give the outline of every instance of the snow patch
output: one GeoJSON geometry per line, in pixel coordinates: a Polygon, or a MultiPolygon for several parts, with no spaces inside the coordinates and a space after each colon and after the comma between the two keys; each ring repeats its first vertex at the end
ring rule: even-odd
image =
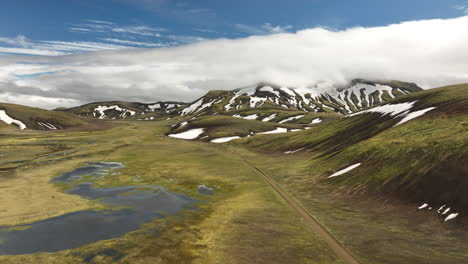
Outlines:
{"type": "Polygon", "coordinates": [[[238,114],[232,116],[234,117],[241,118],[249,120],[255,120],[259,117],[258,116],[257,114],[254,114],[246,116],[242,116],[238,114]]]}
{"type": "Polygon", "coordinates": [[[360,166],[361,164],[362,163],[357,163],[337,172],[336,172],[328,177],[329,178],[335,177],[346,173],[360,166]]]}
{"type": "Polygon", "coordinates": [[[324,104],[320,105],[324,108],[334,111],[335,111],[335,109],[331,107],[324,104]]]}
{"type": "Polygon", "coordinates": [[[209,102],[202,105],[199,109],[194,112],[196,113],[202,111],[202,110],[220,102],[221,101],[217,101],[213,100],[209,102]]]}
{"type": "Polygon", "coordinates": [[[437,210],[437,211],[440,215],[441,211],[446,205],[443,205],[437,210]]]}
{"type": "Polygon", "coordinates": [[[422,205],[418,207],[418,210],[420,210],[425,208],[429,205],[426,203],[422,204],[422,205]]]}
{"type": "Polygon", "coordinates": [[[273,114],[261,120],[264,122],[268,122],[275,118],[277,115],[277,113],[273,114]]]}
{"type": "Polygon", "coordinates": [[[287,128],[277,127],[275,130],[263,132],[257,133],[258,134],[270,134],[285,133],[287,132],[287,128]]]}
{"type": "Polygon", "coordinates": [[[16,120],[7,115],[6,111],[4,110],[0,110],[0,120],[10,125],[13,124],[17,125],[21,130],[26,129],[26,125],[22,122],[18,120],[16,120]]]}
{"type": "Polygon", "coordinates": [[[356,113],[349,115],[351,117],[357,115],[359,115],[365,113],[380,113],[384,115],[389,115],[393,117],[397,116],[401,114],[409,111],[414,105],[417,101],[412,101],[414,102],[409,102],[394,104],[388,104],[376,107],[356,113]]]}
{"type": "Polygon", "coordinates": [[[323,120],[320,118],[316,118],[312,120],[310,124],[317,124],[322,122],[323,120]]]}
{"type": "Polygon", "coordinates": [[[251,120],[255,120],[259,117],[258,116],[257,114],[253,114],[248,116],[242,117],[245,119],[251,120]]]}
{"type": "Polygon", "coordinates": [[[459,213],[453,213],[449,215],[445,218],[444,222],[445,220],[445,222],[455,218],[457,217],[459,213]]]}
{"type": "Polygon", "coordinates": [[[290,154],[298,152],[304,149],[305,148],[301,148],[296,150],[290,151],[283,152],[286,154],[290,154]]]}
{"type": "Polygon", "coordinates": [[[196,129],[191,129],[184,132],[179,133],[175,134],[170,134],[167,136],[180,139],[186,139],[190,140],[198,138],[201,134],[203,134],[205,129],[203,128],[194,128],[196,129]]]}
{"type": "Polygon", "coordinates": [[[50,123],[38,122],[36,123],[38,124],[42,127],[48,129],[55,130],[59,128],[61,128],[61,127],[57,125],[58,126],[54,126],[54,125],[50,123]]]}
{"type": "Polygon", "coordinates": [[[272,87],[268,86],[265,86],[261,88],[260,87],[259,91],[262,91],[271,93],[277,96],[278,98],[280,95],[280,93],[279,92],[274,90],[272,87]]]}
{"type": "MultiPolygon", "coordinates": [[[[248,95],[249,96],[253,95],[256,91],[256,86],[251,86],[241,89],[237,92],[234,95],[230,100],[224,107],[226,111],[228,111],[232,108],[235,101],[238,97],[244,94],[248,95]]],[[[235,108],[237,109],[241,106],[239,105],[235,108]]]]}
{"type": "Polygon", "coordinates": [[[417,101],[409,102],[395,104],[388,104],[380,106],[349,115],[350,117],[353,116],[365,113],[370,113],[374,112],[376,113],[380,113],[384,115],[389,115],[393,117],[403,117],[395,126],[405,123],[411,120],[421,116],[430,111],[436,108],[435,107],[431,107],[416,111],[410,112],[411,109],[417,101]]]}
{"type": "Polygon", "coordinates": [[[94,107],[93,115],[96,116],[95,112],[98,112],[99,114],[99,119],[103,119],[107,117],[105,113],[105,111],[110,110],[115,110],[121,112],[120,117],[125,117],[128,112],[132,117],[137,112],[126,109],[124,109],[117,105],[108,106],[104,105],[100,105],[95,108],[94,107]]]}
{"type": "Polygon", "coordinates": [[[432,110],[436,108],[434,107],[430,107],[425,109],[424,109],[413,112],[406,114],[404,118],[398,122],[395,126],[397,126],[404,123],[409,121],[413,119],[423,115],[427,112],[431,111],[432,110]]]}
{"type": "Polygon", "coordinates": [[[153,111],[157,109],[161,109],[161,104],[159,103],[156,104],[147,106],[153,111]]]}
{"type": "Polygon", "coordinates": [[[281,123],[279,124],[294,120],[298,119],[303,117],[305,115],[299,115],[295,116],[289,117],[285,119],[284,119],[278,123],[281,123]]]}
{"type": "Polygon", "coordinates": [[[250,100],[250,108],[259,107],[263,105],[265,100],[266,100],[266,98],[258,97],[251,97],[250,100]]]}
{"type": "Polygon", "coordinates": [[[214,143],[223,143],[228,142],[235,139],[239,139],[241,137],[237,136],[233,136],[231,137],[225,137],[214,139],[209,142],[214,143]]]}
{"type": "Polygon", "coordinates": [[[291,96],[295,97],[296,95],[292,90],[286,87],[281,87],[280,90],[286,93],[291,96]]]}
{"type": "Polygon", "coordinates": [[[187,115],[192,113],[198,108],[202,105],[203,99],[201,99],[196,102],[190,105],[182,110],[182,115],[187,115]]]}

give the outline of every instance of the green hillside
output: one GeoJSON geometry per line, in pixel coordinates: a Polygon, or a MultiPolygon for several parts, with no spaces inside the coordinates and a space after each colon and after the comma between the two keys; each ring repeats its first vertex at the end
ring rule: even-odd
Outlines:
{"type": "MultiPolygon", "coordinates": [[[[21,121],[25,125],[27,129],[37,129],[46,130],[65,129],[74,127],[78,127],[87,126],[89,122],[67,113],[51,111],[38,108],[34,108],[15,104],[0,103],[0,110],[4,110],[8,116],[16,120],[21,121]]],[[[1,125],[7,124],[0,121],[1,125]]]]}
{"type": "Polygon", "coordinates": [[[258,138],[250,138],[237,142],[250,148],[264,152],[285,152],[299,149],[310,156],[309,167],[313,176],[306,175],[303,177],[312,177],[316,183],[326,186],[333,186],[337,193],[342,192],[358,194],[366,193],[381,197],[386,196],[420,205],[427,203],[428,207],[439,208],[444,205],[451,208],[452,213],[468,208],[468,196],[465,191],[468,187],[468,181],[466,177],[468,170],[468,100],[468,85],[464,84],[434,89],[407,95],[384,104],[398,104],[414,102],[411,112],[435,107],[423,115],[400,125],[395,126],[402,118],[373,112],[348,117],[301,132],[281,134],[258,138]],[[327,178],[334,173],[359,162],[360,166],[340,176],[327,178]]]}
{"type": "Polygon", "coordinates": [[[231,137],[236,136],[241,138],[253,136],[260,133],[274,130],[279,127],[288,129],[289,132],[296,132],[300,130],[309,129],[316,125],[311,123],[314,120],[320,120],[320,124],[332,122],[340,117],[337,113],[307,113],[296,111],[289,111],[268,109],[264,111],[261,109],[254,110],[240,111],[232,116],[228,115],[213,115],[201,116],[196,118],[186,119],[181,119],[186,121],[175,124],[167,134],[181,133],[193,129],[201,128],[205,129],[204,134],[200,135],[199,139],[203,141],[209,141],[213,139],[224,137],[231,137]],[[300,118],[281,123],[280,122],[289,118],[300,116],[300,118]],[[244,119],[250,116],[258,116],[257,120],[244,119]],[[269,121],[258,121],[269,117],[273,118],[269,121]]]}

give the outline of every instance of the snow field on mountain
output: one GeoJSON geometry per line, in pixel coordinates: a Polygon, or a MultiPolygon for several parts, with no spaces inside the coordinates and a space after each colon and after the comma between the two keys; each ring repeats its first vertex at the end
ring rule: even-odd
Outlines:
{"type": "Polygon", "coordinates": [[[26,125],[22,122],[18,120],[16,120],[7,115],[6,111],[4,110],[0,110],[0,120],[10,125],[12,124],[16,124],[21,130],[26,129],[26,125]]]}

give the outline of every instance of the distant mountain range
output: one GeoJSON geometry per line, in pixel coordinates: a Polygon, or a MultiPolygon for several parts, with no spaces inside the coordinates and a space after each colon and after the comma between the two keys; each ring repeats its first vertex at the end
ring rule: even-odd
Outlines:
{"type": "Polygon", "coordinates": [[[166,115],[188,104],[179,102],[158,102],[150,104],[131,102],[111,101],[109,102],[96,102],[72,108],[59,108],[54,110],[57,111],[66,112],[81,116],[92,117],[100,119],[115,119],[137,117],[143,114],[149,114],[166,115]]]}
{"type": "Polygon", "coordinates": [[[355,79],[348,85],[344,87],[331,88],[324,92],[315,87],[296,89],[283,87],[268,83],[262,83],[229,91],[225,90],[219,90],[211,91],[193,103],[171,102],[159,102],[151,104],[124,102],[115,101],[109,102],[97,102],[71,108],[61,108],[55,110],[75,114],[81,116],[94,117],[100,119],[109,119],[130,118],[150,120],[163,116],[171,116],[206,115],[222,113],[234,113],[256,109],[271,109],[278,108],[282,110],[309,112],[334,112],[347,115],[368,107],[385,102],[394,98],[422,90],[417,84],[398,81],[372,81],[361,79],[355,79]]]}

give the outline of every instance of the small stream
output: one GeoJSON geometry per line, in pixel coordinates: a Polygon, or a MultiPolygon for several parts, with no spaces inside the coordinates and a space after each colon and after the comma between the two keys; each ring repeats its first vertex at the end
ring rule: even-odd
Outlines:
{"type": "Polygon", "coordinates": [[[92,182],[116,175],[118,169],[123,167],[121,163],[107,162],[90,163],[54,178],[51,183],[65,183],[71,186],[68,193],[92,200],[98,200],[109,207],[104,210],[88,210],[69,213],[30,224],[11,227],[0,227],[0,253],[5,255],[28,254],[39,252],[53,252],[75,248],[97,241],[120,237],[129,232],[139,229],[140,225],[149,222],[153,219],[175,214],[184,209],[196,209],[191,207],[196,201],[188,196],[169,192],[158,186],[132,186],[105,188],[97,188],[92,182]]]}

